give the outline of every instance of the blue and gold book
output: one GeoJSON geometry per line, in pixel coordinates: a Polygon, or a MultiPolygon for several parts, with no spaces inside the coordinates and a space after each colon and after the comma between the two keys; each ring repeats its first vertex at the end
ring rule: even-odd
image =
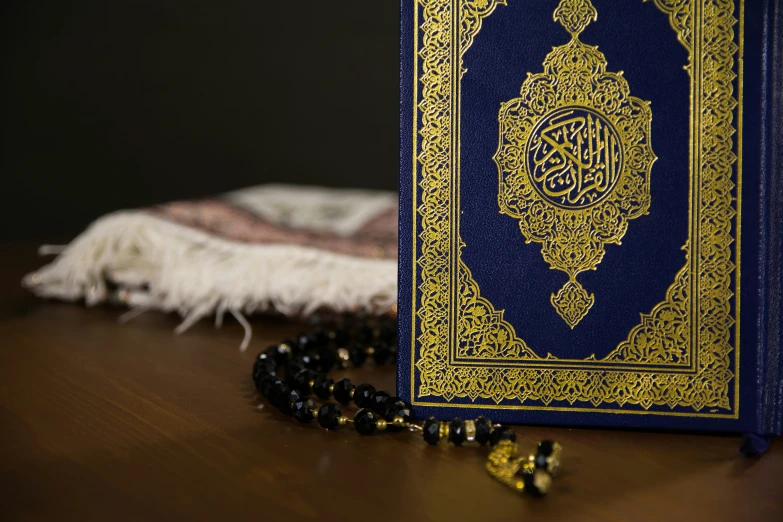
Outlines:
{"type": "Polygon", "coordinates": [[[401,185],[399,291],[399,395],[412,403],[415,417],[472,418],[482,414],[497,422],[741,431],[768,435],[782,432],[783,370],[781,363],[781,109],[781,4],[774,0],[403,0],[401,23],[401,185]]]}

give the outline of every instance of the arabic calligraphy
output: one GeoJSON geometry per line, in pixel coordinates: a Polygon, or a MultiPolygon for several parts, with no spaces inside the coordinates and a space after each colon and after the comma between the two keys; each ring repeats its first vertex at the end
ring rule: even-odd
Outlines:
{"type": "Polygon", "coordinates": [[[610,194],[620,176],[623,160],[622,149],[617,132],[607,119],[595,111],[580,107],[564,107],[554,111],[542,119],[530,135],[527,148],[528,171],[533,185],[544,198],[555,204],[570,208],[583,208],[596,204],[610,194]]]}

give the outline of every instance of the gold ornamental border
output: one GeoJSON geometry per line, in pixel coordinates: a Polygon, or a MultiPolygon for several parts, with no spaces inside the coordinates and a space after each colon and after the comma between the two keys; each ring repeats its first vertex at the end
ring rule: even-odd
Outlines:
{"type": "Polygon", "coordinates": [[[413,276],[411,354],[411,396],[413,405],[596,412],[727,418],[738,418],[739,370],[739,299],[735,299],[735,317],[731,314],[732,280],[739,296],[740,243],[732,237],[732,230],[739,230],[742,162],[742,60],[744,0],[739,0],[739,21],[733,0],[654,0],[655,5],[669,16],[670,24],[689,53],[687,69],[691,76],[691,152],[690,229],[686,266],[679,271],[665,298],[630,331],[628,339],[602,359],[564,360],[536,355],[485,297],[460,257],[463,244],[459,236],[459,152],[460,78],[466,73],[461,60],[481,27],[482,20],[507,0],[414,0],[413,206],[413,276]],[[734,98],[735,55],[739,64],[738,95],[734,98]],[[483,361],[454,365],[457,357],[469,357],[483,361]],[[735,187],[732,177],[737,164],[736,212],[732,206],[735,187]],[[739,46],[734,42],[734,26],[739,23],[739,46]],[[495,404],[475,404],[477,399],[491,399],[495,404]],[[674,371],[685,362],[691,372],[674,371]],[[737,134],[738,153],[734,154],[733,134],[737,134]],[[677,362],[670,361],[673,350],[681,356],[677,362]],[[672,411],[676,407],[687,407],[694,412],[672,411]],[[732,245],[736,246],[736,266],[732,260],[732,245]],[[455,399],[468,399],[472,403],[450,403],[455,399]],[[447,402],[426,402],[423,398],[442,399],[447,402]],[[616,408],[629,404],[640,408],[616,408]],[[731,372],[732,351],[736,362],[731,372]]]}

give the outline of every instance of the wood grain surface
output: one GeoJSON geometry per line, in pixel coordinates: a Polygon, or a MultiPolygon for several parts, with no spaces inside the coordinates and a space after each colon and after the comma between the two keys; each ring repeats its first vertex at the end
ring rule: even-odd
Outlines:
{"type": "MultiPolygon", "coordinates": [[[[0,253],[0,381],[2,444],[0,511],[3,520],[135,520],[372,521],[399,520],[425,521],[582,520],[586,521],[783,520],[783,447],[778,443],[761,459],[742,459],[738,453],[739,438],[733,436],[516,426],[520,446],[532,449],[539,439],[554,438],[564,446],[564,468],[549,497],[539,500],[519,496],[495,482],[484,470],[487,447],[428,447],[416,435],[408,433],[362,437],[350,429],[329,433],[314,424],[304,426],[259,403],[248,376],[253,355],[270,343],[305,327],[278,319],[254,319],[254,337],[249,352],[239,353],[242,329],[231,321],[218,331],[206,320],[181,337],[172,334],[178,318],[149,313],[123,326],[117,323],[121,308],[94,308],[37,300],[18,286],[21,275],[40,264],[32,247],[2,247],[0,253]]],[[[395,377],[390,367],[346,372],[355,381],[366,381],[391,391],[395,377]]]]}

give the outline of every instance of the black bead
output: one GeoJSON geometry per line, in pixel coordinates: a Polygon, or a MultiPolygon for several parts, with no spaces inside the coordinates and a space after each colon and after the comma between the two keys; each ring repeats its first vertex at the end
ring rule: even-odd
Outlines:
{"type": "Polygon", "coordinates": [[[311,336],[311,343],[313,346],[320,347],[327,346],[330,340],[329,337],[328,332],[322,329],[318,329],[311,336]]]}
{"type": "Polygon", "coordinates": [[[258,370],[260,371],[254,371],[253,377],[253,381],[257,383],[262,379],[266,377],[271,375],[276,377],[276,373],[273,371],[267,371],[267,369],[263,368],[262,368],[258,370]]]}
{"type": "Polygon", "coordinates": [[[540,453],[539,453],[535,456],[534,463],[536,468],[547,470],[548,468],[547,456],[540,453]]]}
{"type": "Polygon", "coordinates": [[[394,396],[389,399],[389,401],[387,404],[387,408],[390,407],[408,408],[408,404],[399,397],[395,396],[394,396]]]}
{"type": "Polygon", "coordinates": [[[270,399],[274,407],[280,408],[284,404],[292,389],[284,384],[283,384],[282,388],[276,385],[274,386],[272,391],[273,395],[270,399]]]}
{"type": "Polygon", "coordinates": [[[338,429],[339,424],[338,419],[342,416],[342,412],[336,404],[332,403],[326,403],[318,410],[318,422],[321,427],[330,430],[338,429]]]}
{"type": "Polygon", "coordinates": [[[336,400],[341,404],[346,405],[350,403],[352,399],[351,392],[356,388],[349,379],[345,378],[335,383],[333,391],[333,395],[336,400]]]}
{"type": "Polygon", "coordinates": [[[281,381],[277,380],[269,386],[268,392],[265,395],[274,406],[279,395],[288,389],[285,384],[281,381]]]}
{"type": "Polygon", "coordinates": [[[313,420],[314,416],[313,412],[315,409],[315,403],[310,399],[301,398],[291,403],[291,408],[293,411],[293,415],[300,423],[307,423],[313,420]]]}
{"type": "Polygon", "coordinates": [[[312,364],[308,365],[308,361],[313,360],[310,356],[303,356],[299,355],[285,366],[285,381],[288,386],[298,390],[301,384],[297,378],[302,371],[311,371],[312,364]]]}
{"type": "Polygon", "coordinates": [[[466,431],[465,424],[463,420],[459,418],[455,418],[450,422],[449,437],[449,442],[457,446],[459,446],[466,440],[467,436],[466,431]]]}
{"type": "Polygon", "coordinates": [[[349,339],[348,332],[344,328],[338,327],[333,330],[329,335],[330,340],[334,345],[338,347],[342,347],[346,345],[349,339]]]}
{"type": "Polygon", "coordinates": [[[311,334],[302,334],[297,338],[302,350],[311,352],[320,347],[325,346],[328,342],[328,338],[325,332],[321,331],[318,331],[311,334]]]}
{"type": "Polygon", "coordinates": [[[317,369],[323,372],[328,372],[333,369],[337,361],[335,350],[329,347],[325,346],[317,349],[316,353],[317,369]]]}
{"type": "Polygon", "coordinates": [[[374,345],[374,350],[373,357],[376,363],[380,365],[384,364],[388,361],[391,356],[391,348],[387,343],[383,342],[379,342],[374,345]]]}
{"type": "Polygon", "coordinates": [[[484,445],[489,442],[490,442],[492,430],[492,425],[490,420],[484,417],[479,417],[475,420],[475,424],[476,432],[475,439],[479,444],[484,445]]]}
{"type": "Polygon", "coordinates": [[[349,348],[349,359],[352,365],[356,368],[358,368],[362,366],[366,360],[367,354],[363,345],[356,343],[349,348]]]}
{"type": "Polygon", "coordinates": [[[439,422],[433,417],[431,417],[425,421],[422,427],[423,429],[423,437],[426,442],[431,445],[437,445],[439,440],[440,434],[440,429],[439,422]]]}
{"type": "Polygon", "coordinates": [[[301,395],[306,395],[310,393],[310,381],[314,380],[318,374],[311,370],[306,369],[297,373],[294,379],[294,388],[299,391],[301,395]]]}
{"type": "Polygon", "coordinates": [[[371,398],[371,407],[376,414],[382,415],[384,414],[391,398],[391,397],[388,393],[381,391],[376,391],[371,398]]]}
{"type": "Polygon", "coordinates": [[[542,440],[538,445],[537,454],[547,457],[551,456],[554,450],[554,441],[550,440],[542,440]]]}
{"type": "Polygon", "coordinates": [[[278,397],[276,404],[280,411],[284,414],[289,416],[293,414],[292,405],[295,401],[297,401],[302,398],[297,391],[292,389],[288,389],[288,391],[281,394],[278,397]]]}
{"type": "Polygon", "coordinates": [[[309,334],[305,333],[300,333],[296,338],[297,343],[302,351],[307,351],[311,349],[310,342],[310,338],[309,334]]]}
{"type": "Polygon", "coordinates": [[[353,399],[356,405],[361,408],[368,408],[372,407],[372,397],[376,391],[372,385],[368,384],[362,384],[357,386],[354,392],[353,399]]]}
{"type": "Polygon", "coordinates": [[[293,367],[297,367],[299,370],[304,369],[308,369],[313,370],[318,367],[318,361],[314,355],[307,353],[303,353],[294,357],[289,364],[293,367]]]}
{"type": "Polygon", "coordinates": [[[257,390],[264,395],[266,394],[265,390],[266,386],[271,386],[274,382],[278,380],[275,374],[271,373],[262,373],[257,375],[254,381],[257,390]]]}
{"type": "Polygon", "coordinates": [[[371,435],[375,430],[376,415],[370,409],[359,409],[354,416],[354,424],[357,432],[363,435],[371,435]]]}
{"type": "Polygon", "coordinates": [[[356,329],[355,340],[359,343],[366,345],[371,343],[373,339],[373,329],[368,326],[363,326],[356,329]]]}
{"type": "Polygon", "coordinates": [[[292,338],[284,340],[281,344],[287,345],[290,349],[292,355],[298,355],[301,351],[301,347],[296,339],[292,338]]]}
{"type": "Polygon", "coordinates": [[[260,390],[263,396],[268,398],[272,387],[275,383],[280,382],[277,377],[270,374],[270,378],[266,378],[261,381],[261,385],[260,390]]]}
{"type": "Polygon", "coordinates": [[[252,375],[254,379],[261,373],[275,373],[277,368],[277,364],[275,363],[274,359],[264,352],[257,355],[255,362],[254,360],[252,375]]]}
{"type": "Polygon", "coordinates": [[[314,394],[321,399],[328,399],[331,395],[330,388],[334,383],[333,379],[323,374],[319,374],[315,377],[312,389],[314,394]]]}
{"type": "Polygon", "coordinates": [[[305,370],[297,367],[286,366],[283,381],[289,388],[296,389],[297,387],[296,381],[296,377],[300,372],[305,370]]]}
{"type": "Polygon", "coordinates": [[[278,366],[283,365],[288,358],[289,354],[283,347],[282,345],[273,345],[269,347],[265,352],[269,357],[273,359],[278,366]]]}
{"type": "Polygon", "coordinates": [[[490,440],[491,445],[494,446],[502,440],[507,440],[512,442],[516,442],[516,435],[514,431],[510,428],[506,426],[502,426],[497,428],[493,429],[490,440]]]}
{"type": "Polygon", "coordinates": [[[394,413],[393,417],[398,417],[396,416],[402,417],[405,422],[409,421],[411,416],[411,412],[409,407],[405,406],[406,407],[398,407],[394,409],[394,413]]]}
{"type": "Polygon", "coordinates": [[[392,422],[394,418],[398,416],[403,418],[407,423],[410,419],[410,409],[407,404],[398,397],[391,397],[387,403],[384,415],[385,420],[392,422]]]}
{"type": "Polygon", "coordinates": [[[396,327],[388,325],[380,328],[379,333],[379,337],[381,341],[385,343],[392,344],[395,342],[397,335],[397,331],[396,327]]]}

